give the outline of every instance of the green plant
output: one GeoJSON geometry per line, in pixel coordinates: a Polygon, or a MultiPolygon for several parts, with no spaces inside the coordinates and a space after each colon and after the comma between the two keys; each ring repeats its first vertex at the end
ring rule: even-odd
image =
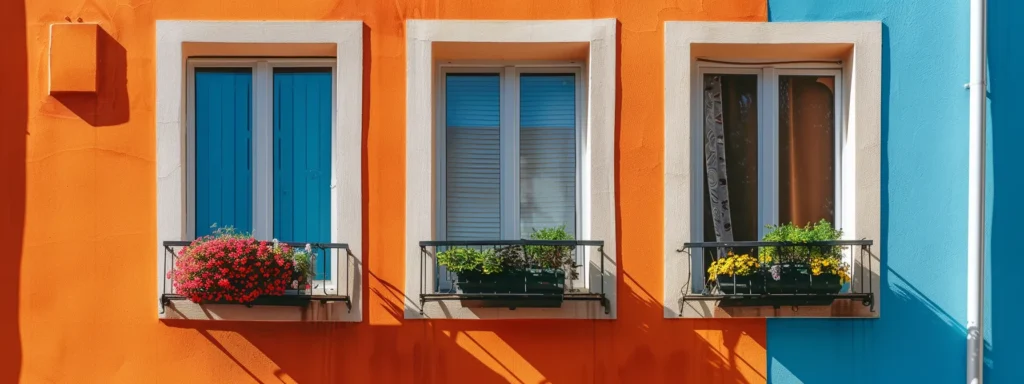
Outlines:
{"type": "MultiPolygon", "coordinates": [[[[546,269],[554,269],[563,268],[568,272],[569,278],[574,279],[578,278],[577,268],[580,266],[575,263],[574,251],[576,246],[561,246],[531,245],[526,247],[526,255],[529,263],[533,266],[546,269]]],[[[535,240],[546,240],[557,241],[574,240],[574,236],[567,232],[564,225],[563,226],[543,228],[539,230],[535,230],[530,235],[530,239],[535,240]]]]}
{"type": "MultiPolygon", "coordinates": [[[[512,245],[488,249],[478,249],[466,247],[453,247],[437,253],[437,261],[439,265],[446,267],[449,272],[460,273],[476,271],[485,274],[493,274],[505,271],[522,271],[530,268],[551,269],[565,268],[569,276],[575,279],[578,275],[573,253],[575,246],[521,245],[512,245]]],[[[533,240],[573,240],[573,236],[566,231],[564,226],[558,226],[534,231],[529,238],[533,240]]]]}
{"type": "Polygon", "coordinates": [[[316,259],[315,254],[308,243],[304,250],[296,250],[293,256],[294,264],[295,266],[296,278],[292,283],[292,289],[299,289],[301,285],[304,289],[308,289],[309,283],[314,280],[316,271],[315,272],[314,266],[316,259]]]}
{"type": "Polygon", "coordinates": [[[842,255],[842,246],[819,246],[802,244],[839,240],[842,236],[842,231],[832,227],[831,223],[823,219],[814,225],[809,223],[804,227],[800,227],[791,223],[777,226],[766,226],[770,230],[764,236],[762,240],[766,242],[774,242],[789,243],[793,246],[769,246],[761,247],[758,254],[759,261],[764,264],[775,262],[798,262],[805,263],[815,258],[826,258],[838,260],[842,255]]]}
{"type": "Polygon", "coordinates": [[[499,273],[503,271],[501,260],[493,249],[481,250],[463,247],[457,247],[455,248],[450,248],[437,254],[437,258],[438,264],[445,267],[450,271],[456,273],[462,273],[475,271],[490,274],[499,273]]]}
{"type": "Polygon", "coordinates": [[[731,251],[727,257],[716,260],[712,263],[708,270],[709,277],[708,280],[715,281],[718,275],[737,276],[747,276],[754,275],[759,269],[759,264],[757,259],[746,254],[735,255],[731,251]]]}

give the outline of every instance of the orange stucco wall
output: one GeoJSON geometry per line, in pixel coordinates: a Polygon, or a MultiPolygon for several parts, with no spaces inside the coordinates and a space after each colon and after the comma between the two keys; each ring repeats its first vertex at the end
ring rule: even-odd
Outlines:
{"type": "Polygon", "coordinates": [[[0,382],[256,382],[346,383],[639,382],[764,383],[767,369],[764,320],[667,320],[662,318],[663,22],[667,20],[766,20],[765,0],[526,0],[396,1],[158,0],[4,0],[0,4],[0,193],[0,382]],[[405,321],[399,306],[404,277],[402,233],[405,137],[404,21],[409,18],[483,19],[617,18],[620,23],[617,147],[618,233],[620,272],[617,321],[405,321]],[[266,19],[361,20],[365,21],[364,140],[364,256],[366,261],[364,322],[356,324],[271,324],[158,321],[155,311],[153,245],[155,241],[155,21],[159,19],[266,19]],[[99,23],[108,36],[101,36],[98,94],[47,95],[49,25],[67,18],[99,23]]]}

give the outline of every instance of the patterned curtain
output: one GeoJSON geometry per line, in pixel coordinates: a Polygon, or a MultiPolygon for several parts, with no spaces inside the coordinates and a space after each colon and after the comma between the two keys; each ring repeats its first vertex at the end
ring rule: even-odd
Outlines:
{"type": "Polygon", "coordinates": [[[711,76],[705,84],[704,93],[704,149],[707,185],[714,228],[717,242],[724,242],[733,241],[733,234],[729,201],[729,194],[727,184],[726,155],[724,139],[725,135],[723,120],[722,85],[721,76],[711,76]]]}

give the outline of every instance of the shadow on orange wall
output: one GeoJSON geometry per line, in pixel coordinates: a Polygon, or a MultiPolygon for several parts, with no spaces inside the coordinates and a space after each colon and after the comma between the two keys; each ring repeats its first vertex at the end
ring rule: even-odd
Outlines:
{"type": "MultiPolygon", "coordinates": [[[[369,180],[369,152],[370,112],[371,90],[372,86],[371,75],[372,64],[371,29],[364,22],[362,34],[363,59],[362,68],[362,112],[361,153],[361,171],[360,180],[369,180]]],[[[367,256],[373,254],[370,238],[370,214],[370,194],[369,183],[361,182],[361,203],[364,211],[361,217],[361,241],[363,260],[360,270],[364,272],[355,276],[354,286],[360,286],[360,292],[369,292],[369,282],[362,276],[369,276],[368,269],[367,256]]],[[[363,320],[369,319],[370,314],[365,296],[361,308],[363,320]]]]}
{"type": "Polygon", "coordinates": [[[76,92],[62,93],[54,93],[53,97],[73,113],[92,126],[96,127],[116,125],[126,123],[129,118],[129,103],[127,91],[127,56],[126,49],[115,39],[101,27],[98,31],[97,42],[98,59],[97,63],[98,91],[94,93],[82,93],[76,92]]]}
{"type": "Polygon", "coordinates": [[[0,309],[0,371],[0,382],[11,383],[19,381],[22,362],[22,350],[19,319],[20,276],[25,218],[26,180],[26,137],[29,133],[28,126],[28,80],[25,6],[23,1],[13,0],[0,3],[0,34],[4,59],[0,64],[0,123],[0,200],[0,242],[6,251],[0,254],[0,309]]]}
{"type": "MultiPolygon", "coordinates": [[[[747,335],[743,330],[757,327],[750,321],[729,322],[698,320],[669,320],[658,318],[662,309],[652,306],[643,316],[651,321],[633,322],[636,334],[606,334],[604,322],[590,320],[440,321],[402,321],[399,326],[325,323],[254,323],[163,321],[167,326],[193,330],[203,337],[253,382],[340,383],[673,383],[716,383],[747,384],[764,382],[764,356],[739,356],[740,343],[762,341],[765,335],[747,335]],[[632,340],[609,347],[602,346],[602,340],[625,337],[632,340]]],[[[389,300],[382,300],[388,311],[400,316],[404,308],[389,300]]]]}

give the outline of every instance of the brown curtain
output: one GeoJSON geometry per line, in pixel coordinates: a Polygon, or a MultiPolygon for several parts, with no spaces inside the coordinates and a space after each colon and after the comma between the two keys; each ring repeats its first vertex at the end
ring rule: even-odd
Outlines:
{"type": "Polygon", "coordinates": [[[792,223],[802,225],[824,219],[834,223],[835,215],[835,153],[834,78],[813,76],[779,76],[779,223],[792,223]]]}

